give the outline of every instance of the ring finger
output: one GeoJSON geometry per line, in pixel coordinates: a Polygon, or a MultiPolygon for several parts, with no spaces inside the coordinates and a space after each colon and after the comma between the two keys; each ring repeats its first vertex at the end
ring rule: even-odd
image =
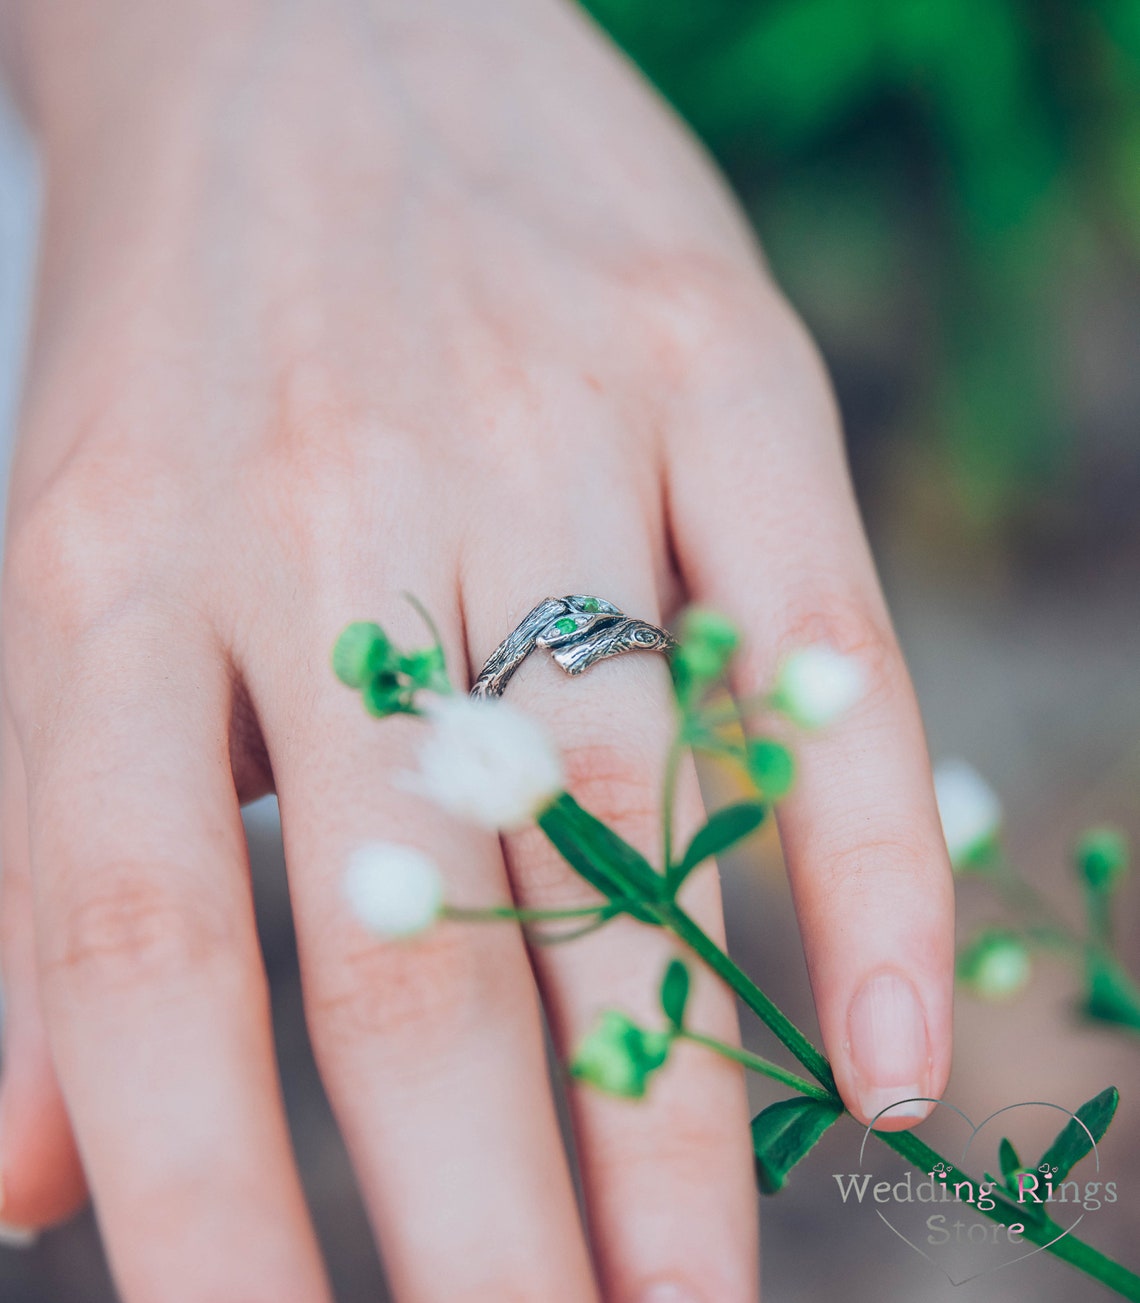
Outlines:
{"type": "MultiPolygon", "coordinates": [[[[703,1050],[681,1045],[645,1100],[633,1104],[603,1096],[585,1085],[572,1088],[572,1107],[593,1240],[606,1297],[732,1303],[755,1298],[756,1222],[744,1088],[739,1071],[703,1050]]],[[[672,725],[667,670],[661,658],[623,656],[595,667],[581,679],[565,677],[541,650],[524,663],[509,688],[511,700],[549,723],[566,759],[572,795],[652,859],[660,853],[662,767],[672,725]]],[[[525,565],[502,566],[497,555],[503,534],[490,524],[471,570],[482,579],[465,594],[466,624],[476,665],[539,599],[569,592],[592,593],[615,602],[629,614],[659,622],[659,591],[644,518],[617,495],[605,505],[593,496],[555,495],[537,500],[529,493],[500,506],[496,521],[511,520],[513,529],[545,541],[525,565]],[[570,517],[558,504],[568,498],[592,511],[570,517]]],[[[568,1057],[601,1009],[618,1007],[652,1028],[661,1022],[655,996],[661,973],[676,948],[665,934],[623,918],[574,943],[537,948],[534,957],[558,1046],[568,1057]]],[[[534,908],[574,907],[597,899],[534,828],[506,839],[508,865],[519,905],[534,908]]],[[[730,1041],[738,1036],[731,997],[696,970],[691,1020],[703,1030],[730,1041]]],[[[707,869],[690,883],[684,903],[711,933],[722,932],[716,874],[707,869]]],[[[691,834],[701,817],[700,797],[691,765],[682,774],[676,810],[679,835],[691,834]]]]}

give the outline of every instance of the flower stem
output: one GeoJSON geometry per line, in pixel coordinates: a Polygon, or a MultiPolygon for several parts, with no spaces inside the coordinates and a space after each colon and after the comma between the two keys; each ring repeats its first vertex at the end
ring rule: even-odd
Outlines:
{"type": "Polygon", "coordinates": [[[669,903],[658,907],[656,912],[662,924],[693,950],[739,997],[764,1023],[831,1095],[838,1094],[829,1063],[825,1057],[752,980],[696,923],[678,904],[669,903]]]}
{"type": "Polygon", "coordinates": [[[662,842],[663,870],[666,880],[671,883],[674,879],[673,846],[675,796],[680,764],[684,752],[683,731],[678,731],[672,739],[667,756],[663,784],[662,823],[662,842]]]}
{"type": "MultiPolygon", "coordinates": [[[[1065,1261],[1130,1300],[1140,1300],[1140,1276],[1072,1234],[1065,1234],[1065,1228],[1046,1216],[1040,1221],[1035,1221],[1013,1205],[995,1201],[996,1207],[991,1210],[978,1209],[988,1218],[1004,1225],[1019,1224],[1024,1227],[1023,1237],[1065,1261]]],[[[947,1161],[911,1131],[896,1132],[874,1132],[877,1139],[924,1172],[931,1172],[935,1163],[947,1161]]]]}
{"type": "Polygon", "coordinates": [[[571,920],[590,917],[606,911],[610,907],[604,904],[572,908],[548,910],[536,909],[522,909],[510,906],[466,907],[446,905],[441,912],[442,917],[456,921],[513,921],[524,923],[571,920]]]}
{"type": "MultiPolygon", "coordinates": [[[[674,902],[656,908],[661,923],[690,947],[738,996],[764,1022],[810,1073],[830,1092],[828,1098],[838,1094],[828,1060],[726,953],[674,902]]],[[[1028,1217],[1021,1219],[1025,1238],[1127,1298],[1140,1303],[1140,1276],[1071,1234],[1064,1234],[1064,1228],[1047,1218],[1038,1223],[1028,1217]]],[[[911,1131],[874,1133],[875,1138],[925,1173],[931,1171],[935,1162],[955,1166],[911,1131]]],[[[1019,1220],[1017,1209],[996,1200],[993,1210],[977,1210],[991,1220],[1007,1226],[1019,1220]]],[[[786,1082],[798,1089],[794,1081],[786,1082]]]]}
{"type": "Polygon", "coordinates": [[[760,1056],[712,1037],[683,1028],[677,1034],[677,1038],[702,1046],[757,1073],[789,1086],[807,1096],[824,1101],[839,1103],[839,1097],[790,1071],[760,1056]]]}

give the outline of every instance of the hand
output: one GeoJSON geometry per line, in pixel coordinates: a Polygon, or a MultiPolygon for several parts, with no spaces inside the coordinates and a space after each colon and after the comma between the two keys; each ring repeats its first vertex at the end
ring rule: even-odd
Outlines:
{"type": "MultiPolygon", "coordinates": [[[[753,1299],[756,1222],[743,1083],[731,1065],[686,1045],[640,1107],[573,1090],[573,1120],[589,1218],[582,1231],[546,1078],[536,979],[563,1056],[603,1005],[649,1016],[668,943],[628,919],[576,944],[528,953],[511,928],[447,924],[411,945],[377,944],[348,915],[338,882],[350,851],[364,839],[423,846],[446,867],[455,901],[553,907],[590,898],[535,831],[500,842],[445,820],[388,781],[411,763],[415,724],[370,721],[328,670],[328,651],[345,622],[374,617],[410,644],[422,631],[399,592],[412,590],[440,621],[453,672],[472,671],[539,597],[594,592],[657,622],[688,597],[733,616],[749,637],[737,688],[755,693],[788,648],[823,639],[860,658],[871,688],[845,723],[800,750],[800,782],[780,821],[825,1044],[848,1107],[864,1121],[896,1098],[942,1091],[951,1047],[952,900],[919,717],[851,496],[834,406],[814,350],[762,269],[740,217],[685,134],[577,12],[545,0],[490,6],[271,5],[155,7],[115,0],[88,42],[52,26],[61,6],[26,6],[32,87],[49,177],[38,317],[12,492],[4,590],[3,955],[8,1014],[0,1137],[4,1222],[43,1225],[76,1207],[87,1175],[123,1299],[319,1301],[328,1291],[288,1145],[249,893],[239,802],[278,792],[313,1044],[399,1299],[753,1299]]],[[[670,710],[662,659],[628,655],[572,681],[533,657],[511,685],[511,698],[547,721],[562,745],[577,798],[651,854],[670,710]]],[[[708,977],[699,981],[691,1018],[711,1035],[736,1036],[732,1004],[708,977]]],[[[686,904],[710,931],[721,928],[716,874],[706,869],[687,888],[686,904]]],[[[694,828],[701,808],[692,770],[682,778],[681,821],[694,828]]]]}

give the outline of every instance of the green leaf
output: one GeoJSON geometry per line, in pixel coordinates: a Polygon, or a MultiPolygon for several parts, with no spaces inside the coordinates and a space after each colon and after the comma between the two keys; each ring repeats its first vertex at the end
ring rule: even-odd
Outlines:
{"type": "Polygon", "coordinates": [[[1119,1101],[1119,1091],[1114,1087],[1108,1087],[1077,1109],[1076,1117],[1069,1120],[1042,1157],[1037,1167],[1046,1165],[1057,1169],[1052,1178],[1055,1185],[1064,1180],[1071,1169],[1092,1150],[1094,1140],[1099,1144],[1115,1114],[1119,1101]]]}
{"type": "Polygon", "coordinates": [[[680,882],[696,867],[705,860],[720,854],[750,835],[764,822],[768,807],[757,801],[744,801],[726,807],[714,813],[703,827],[696,833],[675,870],[675,881],[680,882]]]}
{"type": "Polygon", "coordinates": [[[826,1131],[844,1112],[839,1103],[799,1097],[781,1101],[766,1108],[753,1119],[751,1129],[758,1183],[763,1194],[775,1194],[782,1188],[792,1168],[806,1156],[826,1131]]]}
{"type": "Polygon", "coordinates": [[[560,854],[579,875],[613,901],[621,901],[625,911],[644,922],[657,923],[651,911],[637,907],[639,901],[649,905],[664,898],[664,881],[643,856],[600,820],[581,807],[569,793],[562,792],[538,814],[537,823],[560,854]]]}
{"type": "Polygon", "coordinates": [[[1009,1188],[1014,1189],[1016,1184],[1016,1176],[1023,1168],[1020,1158],[1016,1150],[1008,1138],[1002,1138],[999,1148],[999,1159],[1000,1167],[1004,1181],[1009,1188]]]}
{"type": "Polygon", "coordinates": [[[448,691],[450,687],[446,671],[445,657],[441,646],[437,645],[403,654],[398,658],[398,668],[410,681],[416,687],[442,692],[448,691]]]}
{"type": "Polygon", "coordinates": [[[1140,1030],[1140,991],[1128,973],[1113,960],[1103,956],[1097,956],[1092,961],[1089,968],[1085,1013],[1096,1021],[1140,1030]]]}
{"type": "Polygon", "coordinates": [[[667,967],[660,990],[660,1001],[663,1012],[675,1029],[679,1030],[683,1027],[684,1015],[690,988],[690,976],[688,968],[685,963],[678,959],[673,959],[667,967]]]}

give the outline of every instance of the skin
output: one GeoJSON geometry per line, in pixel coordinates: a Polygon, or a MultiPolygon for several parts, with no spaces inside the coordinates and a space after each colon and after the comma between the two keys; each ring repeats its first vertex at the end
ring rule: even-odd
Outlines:
{"type": "MultiPolygon", "coordinates": [[[[20,1228],[51,1225],[92,1195],[124,1300],[315,1302],[329,1297],[284,1124],[238,806],[272,789],[280,802],[309,1019],[318,1058],[399,1300],[749,1300],[756,1297],[756,1221],[743,1080],[732,1065],[687,1045],[638,1107],[575,1088],[571,1105],[587,1210],[580,1221],[546,1079],[539,1000],[566,1055],[603,1005],[653,1019],[654,984],[670,945],[627,919],[583,941],[531,954],[511,927],[447,924],[403,946],[376,943],[347,914],[338,883],[348,853],[365,838],[409,842],[437,857],[459,904],[578,905],[591,896],[533,829],[500,841],[450,821],[385,780],[412,763],[415,722],[374,723],[328,671],[328,648],[349,619],[376,618],[408,645],[424,638],[400,591],[413,590],[439,621],[455,675],[471,672],[540,596],[593,591],[658,622],[692,599],[726,612],[747,633],[736,688],[760,690],[788,649],[821,639],[861,659],[869,690],[839,726],[798,745],[801,779],[779,820],[826,1050],[849,1108],[866,1121],[875,1087],[851,1001],[872,974],[906,974],[924,1005],[926,1036],[909,1046],[926,1095],[942,1092],[951,1054],[952,897],[919,716],[855,510],[829,385],[811,343],[766,273],[743,220],[693,141],[582,15],[557,0],[243,3],[10,2],[20,57],[15,73],[44,154],[47,188],[36,318],[11,495],[3,588],[3,972],[7,1011],[0,1110],[1,1220],[20,1228]]],[[[545,720],[564,749],[574,794],[649,854],[657,851],[657,797],[670,722],[664,662],[631,654],[570,681],[533,656],[511,685],[511,699],[545,720]]],[[[732,1003],[708,977],[697,981],[693,1025],[736,1037],[732,1003]]],[[[715,935],[722,931],[716,872],[708,867],[688,886],[686,904],[715,935]]],[[[681,779],[680,835],[699,824],[700,800],[691,768],[681,779]]]]}

